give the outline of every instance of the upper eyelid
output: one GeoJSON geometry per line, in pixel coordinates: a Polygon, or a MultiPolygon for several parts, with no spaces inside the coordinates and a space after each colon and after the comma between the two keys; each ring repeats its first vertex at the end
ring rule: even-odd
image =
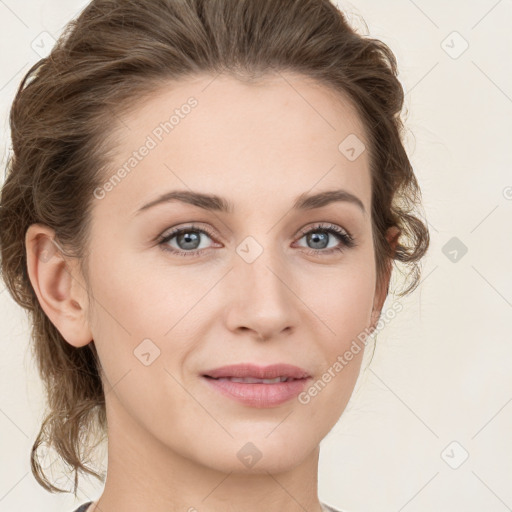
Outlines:
{"type": "Polygon", "coordinates": [[[344,232],[349,236],[351,236],[350,232],[345,228],[336,224],[329,222],[316,222],[311,225],[307,225],[299,230],[298,233],[303,235],[312,230],[318,229],[319,230],[323,229],[328,230],[333,230],[337,228],[344,232]]]}
{"type": "MultiPolygon", "coordinates": [[[[215,234],[209,228],[205,228],[201,223],[194,222],[180,227],[171,228],[170,231],[166,232],[158,237],[160,241],[170,237],[172,238],[181,232],[189,230],[192,231],[200,231],[212,238],[216,238],[215,234]]],[[[345,228],[331,222],[325,221],[318,221],[303,227],[298,230],[298,236],[301,238],[311,231],[317,229],[333,230],[333,227],[339,228],[343,232],[350,238],[353,239],[352,234],[345,228]]]]}

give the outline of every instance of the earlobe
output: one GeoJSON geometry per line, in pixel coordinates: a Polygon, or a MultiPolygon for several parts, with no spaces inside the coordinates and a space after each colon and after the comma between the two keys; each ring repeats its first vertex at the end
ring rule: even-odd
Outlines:
{"type": "Polygon", "coordinates": [[[88,306],[87,295],[73,264],[65,258],[58,244],[55,240],[55,232],[50,228],[41,224],[31,224],[28,229],[25,238],[28,275],[39,302],[45,313],[67,342],[76,347],[86,346],[93,338],[87,320],[86,310],[88,306]]]}

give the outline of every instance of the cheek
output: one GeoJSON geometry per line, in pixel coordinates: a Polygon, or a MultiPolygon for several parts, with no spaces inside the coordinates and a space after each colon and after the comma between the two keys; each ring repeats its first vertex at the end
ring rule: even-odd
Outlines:
{"type": "Polygon", "coordinates": [[[335,423],[345,408],[351,396],[361,369],[361,364],[369,336],[368,326],[370,325],[375,285],[375,276],[366,262],[361,261],[358,265],[341,267],[327,279],[315,279],[319,287],[303,286],[309,290],[309,294],[303,293],[305,302],[317,315],[310,315],[311,320],[319,327],[316,338],[317,346],[322,355],[323,363],[322,372],[303,396],[304,403],[311,404],[310,410],[312,417],[320,417],[328,424],[335,423]]]}
{"type": "MultiPolygon", "coordinates": [[[[136,350],[143,340],[155,338],[161,334],[163,327],[155,323],[154,304],[148,297],[142,269],[130,263],[118,253],[110,252],[108,257],[103,257],[106,251],[92,261],[90,279],[93,296],[91,307],[91,329],[103,368],[109,381],[113,384],[127,373],[140,365],[136,350]]],[[[157,354],[153,347],[153,358],[157,354]]]]}
{"type": "Polygon", "coordinates": [[[163,257],[156,264],[148,265],[147,258],[117,253],[102,261],[98,256],[91,266],[91,283],[93,295],[91,329],[102,364],[109,382],[115,383],[130,370],[132,381],[141,368],[151,368],[151,372],[157,367],[170,367],[169,357],[172,353],[172,361],[178,369],[193,345],[195,329],[199,329],[202,323],[196,320],[203,310],[198,304],[217,279],[207,271],[194,271],[191,266],[187,269],[175,267],[171,270],[163,257]]]}
{"type": "Polygon", "coordinates": [[[119,333],[124,337],[137,338],[141,337],[161,336],[171,328],[183,304],[183,283],[164,276],[164,269],[156,268],[141,256],[130,255],[121,253],[112,254],[106,261],[100,261],[99,256],[94,263],[94,269],[91,281],[93,289],[95,301],[94,307],[98,317],[101,321],[97,323],[97,329],[107,328],[119,333]]]}
{"type": "Polygon", "coordinates": [[[328,341],[330,335],[338,344],[358,334],[370,324],[375,288],[375,276],[372,259],[361,254],[349,262],[343,262],[337,267],[332,267],[327,270],[317,269],[313,272],[304,272],[300,280],[300,296],[303,302],[316,314],[328,341]]]}

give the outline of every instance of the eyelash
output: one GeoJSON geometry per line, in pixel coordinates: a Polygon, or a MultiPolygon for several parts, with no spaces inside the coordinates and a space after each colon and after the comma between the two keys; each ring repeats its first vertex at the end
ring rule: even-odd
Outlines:
{"type": "MultiPolygon", "coordinates": [[[[344,245],[341,247],[335,247],[325,250],[304,248],[306,253],[316,256],[319,255],[330,255],[336,252],[342,252],[357,245],[354,238],[346,231],[333,224],[319,223],[306,230],[301,230],[299,240],[311,232],[320,231],[326,232],[335,236],[344,245]]],[[[172,248],[168,248],[167,243],[176,236],[182,233],[191,231],[205,234],[214,240],[214,236],[209,229],[191,224],[191,225],[175,229],[169,233],[159,237],[158,244],[163,250],[179,256],[194,257],[200,256],[204,252],[210,249],[198,249],[187,251],[172,248]]]]}

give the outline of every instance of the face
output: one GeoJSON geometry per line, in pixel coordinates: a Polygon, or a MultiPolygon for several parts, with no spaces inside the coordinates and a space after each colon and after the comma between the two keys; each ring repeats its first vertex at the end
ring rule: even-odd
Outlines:
{"type": "Polygon", "coordinates": [[[207,467],[227,471],[245,471],[239,457],[240,449],[259,451],[261,458],[253,471],[278,471],[296,465],[314,449],[336,423],[350,398],[359,372],[363,350],[353,353],[351,361],[336,365],[371,322],[374,302],[378,301],[371,222],[371,181],[363,128],[351,107],[326,89],[307,80],[289,75],[247,85],[229,77],[203,77],[166,87],[126,115],[115,134],[116,150],[102,187],[95,191],[88,277],[93,297],[87,310],[90,328],[103,368],[110,425],[136,429],[140,438],[160,445],[166,453],[173,453],[207,467]],[[260,367],[283,362],[304,369],[310,377],[302,386],[303,393],[272,402],[236,400],[220,391],[205,374],[216,367],[249,362],[260,367]],[[146,206],[172,191],[218,197],[221,201],[176,198],[146,206]],[[345,191],[328,201],[304,201],[305,197],[332,191],[345,191]]]}

